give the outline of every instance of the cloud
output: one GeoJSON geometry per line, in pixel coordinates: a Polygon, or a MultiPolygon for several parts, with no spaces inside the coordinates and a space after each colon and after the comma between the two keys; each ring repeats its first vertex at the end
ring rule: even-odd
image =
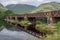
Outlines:
{"type": "Polygon", "coordinates": [[[60,2],[60,0],[0,0],[0,3],[4,4],[2,5],[14,4],[19,4],[17,3],[22,4],[26,4],[33,5],[37,6],[43,3],[52,2],[53,1],[60,2]]]}

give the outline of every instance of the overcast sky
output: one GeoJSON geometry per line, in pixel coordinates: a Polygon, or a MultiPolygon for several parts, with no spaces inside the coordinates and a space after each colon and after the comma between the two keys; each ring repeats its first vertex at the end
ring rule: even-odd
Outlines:
{"type": "Polygon", "coordinates": [[[25,4],[37,6],[43,3],[52,2],[60,2],[60,0],[0,0],[0,4],[1,3],[5,6],[9,4],[25,4]]]}

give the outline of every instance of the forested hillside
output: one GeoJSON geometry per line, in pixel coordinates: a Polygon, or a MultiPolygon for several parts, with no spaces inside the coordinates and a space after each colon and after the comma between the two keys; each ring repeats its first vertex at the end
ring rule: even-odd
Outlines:
{"type": "Polygon", "coordinates": [[[45,3],[40,5],[39,7],[32,11],[32,13],[35,13],[38,12],[36,13],[41,12],[45,12],[57,10],[60,10],[60,3],[55,2],[51,2],[49,3],[45,3]]]}

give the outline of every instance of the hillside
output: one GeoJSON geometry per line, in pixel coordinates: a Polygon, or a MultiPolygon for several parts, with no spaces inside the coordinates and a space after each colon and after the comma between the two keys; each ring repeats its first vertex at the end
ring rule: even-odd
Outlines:
{"type": "Polygon", "coordinates": [[[43,12],[53,11],[56,10],[60,10],[60,3],[55,2],[51,2],[49,3],[45,3],[40,5],[39,7],[32,11],[32,13],[43,12]]]}
{"type": "Polygon", "coordinates": [[[35,6],[23,4],[9,4],[11,5],[7,5],[6,8],[7,8],[14,11],[14,12],[19,13],[26,13],[30,12],[36,8],[35,6]]]}
{"type": "Polygon", "coordinates": [[[7,10],[7,8],[5,8],[0,2],[0,12],[3,12],[7,10]]]}
{"type": "Polygon", "coordinates": [[[2,6],[3,8],[3,6],[0,2],[0,6],[2,6]]]}

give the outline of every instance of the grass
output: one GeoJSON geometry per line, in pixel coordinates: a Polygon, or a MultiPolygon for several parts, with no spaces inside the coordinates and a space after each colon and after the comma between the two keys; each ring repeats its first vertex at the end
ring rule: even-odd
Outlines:
{"type": "Polygon", "coordinates": [[[52,35],[46,35],[48,36],[44,39],[46,40],[60,40],[60,28],[57,33],[57,31],[52,35]]]}

